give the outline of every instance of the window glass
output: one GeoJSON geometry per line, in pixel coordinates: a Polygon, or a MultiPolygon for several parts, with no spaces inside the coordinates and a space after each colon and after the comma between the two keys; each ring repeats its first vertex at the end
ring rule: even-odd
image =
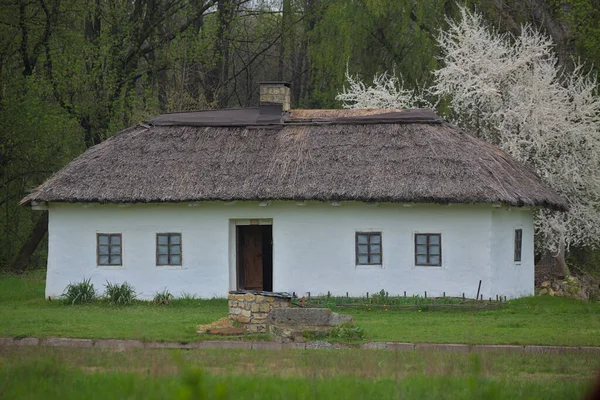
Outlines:
{"type": "Polygon", "coordinates": [[[166,245],[159,245],[158,248],[158,254],[168,254],[168,246],[166,245]]]}
{"type": "Polygon", "coordinates": [[[159,255],[158,258],[158,264],[161,265],[167,265],[168,263],[168,255],[159,255]]]}
{"type": "Polygon", "coordinates": [[[357,237],[357,242],[360,244],[367,244],[368,242],[368,236],[363,234],[358,234],[357,237]]]}
{"type": "Polygon", "coordinates": [[[98,234],[98,244],[107,245],[109,244],[109,235],[98,234]]]}
{"type": "Polygon", "coordinates": [[[422,234],[417,234],[416,237],[416,243],[419,244],[427,244],[427,236],[422,234]]]}
{"type": "Polygon", "coordinates": [[[168,244],[168,235],[160,234],[158,236],[158,244],[168,244]]]}
{"type": "Polygon", "coordinates": [[[416,249],[417,254],[422,254],[426,255],[427,253],[427,245],[423,245],[417,244],[416,249]]]}
{"type": "Polygon", "coordinates": [[[423,265],[427,264],[427,256],[425,255],[417,255],[416,261],[417,259],[417,265],[423,265]]]}

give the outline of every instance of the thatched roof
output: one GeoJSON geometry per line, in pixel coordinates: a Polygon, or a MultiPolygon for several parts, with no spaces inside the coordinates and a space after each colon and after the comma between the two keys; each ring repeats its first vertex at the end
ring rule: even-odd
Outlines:
{"type": "Polygon", "coordinates": [[[470,136],[426,110],[383,112],[379,110],[293,110],[276,123],[261,125],[253,112],[247,112],[253,122],[238,118],[237,123],[228,125],[225,111],[210,114],[211,124],[202,124],[204,113],[170,114],[126,130],[91,148],[56,174],[25,198],[22,202],[85,202],[116,203],[257,200],[298,200],[439,203],[499,203],[516,206],[542,206],[560,210],[567,209],[567,202],[544,184],[535,173],[496,147],[470,136]]]}

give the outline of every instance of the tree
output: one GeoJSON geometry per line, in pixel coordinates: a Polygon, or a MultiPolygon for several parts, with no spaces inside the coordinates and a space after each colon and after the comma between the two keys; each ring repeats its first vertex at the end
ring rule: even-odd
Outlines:
{"type": "MultiPolygon", "coordinates": [[[[562,213],[545,210],[536,211],[535,226],[540,250],[552,251],[567,274],[564,254],[571,245],[596,247],[600,242],[600,100],[597,81],[593,75],[584,71],[580,64],[570,73],[559,67],[552,40],[526,24],[518,35],[500,34],[486,26],[480,14],[460,8],[461,21],[450,20],[448,28],[438,36],[442,67],[434,72],[435,82],[429,90],[430,94],[446,100],[451,111],[450,116],[457,124],[481,138],[500,147],[514,157],[533,168],[549,185],[566,198],[570,206],[569,212],[562,213]]],[[[380,89],[387,87],[385,82],[379,85],[380,89]]]]}

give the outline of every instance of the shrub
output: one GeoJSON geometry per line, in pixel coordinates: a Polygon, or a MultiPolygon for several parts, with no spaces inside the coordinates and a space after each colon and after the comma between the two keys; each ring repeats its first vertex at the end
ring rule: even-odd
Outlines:
{"type": "Polygon", "coordinates": [[[128,305],[132,303],[136,296],[135,289],[129,283],[125,282],[120,285],[115,283],[111,283],[107,281],[105,288],[105,298],[110,304],[115,305],[128,305]]]}
{"type": "Polygon", "coordinates": [[[193,301],[198,300],[198,297],[196,295],[186,292],[182,292],[179,298],[177,299],[187,301],[193,301]]]}
{"type": "Polygon", "coordinates": [[[89,278],[77,283],[70,283],[65,289],[61,297],[66,303],[75,304],[80,304],[92,302],[96,299],[96,292],[90,278],[89,278]]]}
{"type": "Polygon", "coordinates": [[[350,325],[340,325],[342,326],[337,326],[330,330],[329,335],[330,338],[334,338],[346,340],[365,340],[365,335],[364,331],[362,327],[354,327],[350,325]]]}
{"type": "Polygon", "coordinates": [[[169,305],[172,300],[173,300],[174,296],[165,288],[162,292],[157,292],[155,296],[154,295],[153,304],[156,305],[169,305]]]}

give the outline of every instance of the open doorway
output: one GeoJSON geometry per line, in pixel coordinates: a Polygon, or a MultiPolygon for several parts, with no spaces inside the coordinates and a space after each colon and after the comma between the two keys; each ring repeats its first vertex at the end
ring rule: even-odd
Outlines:
{"type": "Polygon", "coordinates": [[[272,225],[236,225],[237,273],[237,290],[249,290],[272,291],[273,274],[272,229],[272,225]]]}

